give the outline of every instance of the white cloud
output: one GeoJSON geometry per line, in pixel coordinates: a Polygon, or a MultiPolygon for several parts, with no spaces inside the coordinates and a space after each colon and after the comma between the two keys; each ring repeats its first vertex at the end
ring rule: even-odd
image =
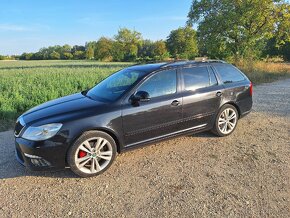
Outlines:
{"type": "Polygon", "coordinates": [[[15,31],[19,32],[28,31],[29,29],[23,26],[11,24],[0,24],[0,31],[15,31]]]}
{"type": "Polygon", "coordinates": [[[4,31],[6,32],[10,31],[17,32],[36,31],[50,30],[50,27],[46,25],[38,24],[33,24],[29,25],[29,28],[26,24],[26,26],[22,25],[8,24],[6,23],[2,24],[0,22],[0,31],[4,31]]]}

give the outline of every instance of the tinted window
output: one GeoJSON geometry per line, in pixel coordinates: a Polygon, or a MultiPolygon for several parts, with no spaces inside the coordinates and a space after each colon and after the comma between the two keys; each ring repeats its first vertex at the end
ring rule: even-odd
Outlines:
{"type": "Polygon", "coordinates": [[[238,69],[230,65],[216,65],[215,68],[216,68],[218,72],[221,77],[222,81],[225,83],[230,83],[244,80],[245,78],[238,69]]]}
{"type": "Polygon", "coordinates": [[[87,92],[87,96],[88,96],[95,99],[100,99],[109,101],[113,101],[119,98],[121,95],[132,87],[144,77],[145,73],[146,72],[131,70],[133,69],[124,69],[114,74],[113,74],[98,84],[87,92]]]}
{"type": "Polygon", "coordinates": [[[207,67],[195,67],[191,68],[186,68],[182,69],[182,71],[184,82],[185,90],[194,90],[200,88],[206,87],[210,85],[209,74],[207,67]]]}
{"type": "Polygon", "coordinates": [[[163,71],[156,74],[151,77],[142,84],[138,89],[138,91],[144,91],[148,92],[151,98],[176,93],[176,71],[174,70],[170,70],[168,71],[163,71]]]}

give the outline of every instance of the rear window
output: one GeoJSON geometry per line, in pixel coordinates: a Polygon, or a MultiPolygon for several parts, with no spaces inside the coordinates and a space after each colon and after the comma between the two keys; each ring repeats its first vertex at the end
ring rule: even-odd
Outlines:
{"type": "Polygon", "coordinates": [[[215,67],[219,74],[223,83],[229,83],[241,81],[246,79],[245,78],[239,70],[231,65],[215,65],[215,67]]]}

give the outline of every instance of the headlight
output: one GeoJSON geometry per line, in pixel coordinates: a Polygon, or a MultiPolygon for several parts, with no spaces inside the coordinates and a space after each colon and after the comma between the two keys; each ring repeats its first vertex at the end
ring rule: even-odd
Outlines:
{"type": "Polygon", "coordinates": [[[59,131],[62,126],[62,124],[60,123],[51,123],[53,124],[48,124],[36,127],[31,126],[27,128],[22,136],[22,138],[34,141],[39,141],[48,139],[54,136],[59,131]]]}

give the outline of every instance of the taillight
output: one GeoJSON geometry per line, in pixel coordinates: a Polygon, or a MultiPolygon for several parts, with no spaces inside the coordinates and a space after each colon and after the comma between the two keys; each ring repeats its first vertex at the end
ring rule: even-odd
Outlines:
{"type": "Polygon", "coordinates": [[[250,96],[254,95],[253,94],[253,85],[251,81],[250,83],[250,96]]]}

